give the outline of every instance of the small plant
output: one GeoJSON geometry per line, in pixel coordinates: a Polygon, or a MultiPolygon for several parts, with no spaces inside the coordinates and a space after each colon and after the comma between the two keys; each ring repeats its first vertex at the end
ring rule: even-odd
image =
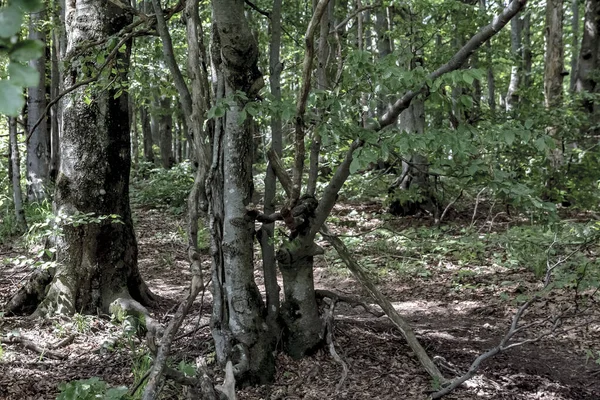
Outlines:
{"type": "Polygon", "coordinates": [[[131,199],[133,205],[140,206],[154,207],[167,209],[172,213],[176,215],[182,214],[185,209],[190,189],[192,187],[194,179],[191,166],[189,162],[184,162],[174,166],[172,169],[156,168],[150,169],[148,164],[144,164],[140,166],[138,172],[134,177],[131,194],[131,199]]]}
{"type": "Polygon", "coordinates": [[[57,400],[94,400],[98,399],[109,400],[123,400],[128,399],[126,387],[122,386],[112,388],[104,381],[97,377],[93,377],[88,379],[68,382],[59,384],[60,393],[57,398],[57,400]]]}

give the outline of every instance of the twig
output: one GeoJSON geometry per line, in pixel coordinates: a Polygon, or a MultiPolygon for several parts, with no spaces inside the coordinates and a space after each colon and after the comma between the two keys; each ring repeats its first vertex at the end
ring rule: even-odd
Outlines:
{"type": "Polygon", "coordinates": [[[339,392],[344,383],[347,378],[349,370],[347,364],[339,355],[336,350],[333,338],[334,322],[334,312],[336,303],[337,303],[335,299],[333,299],[329,308],[326,312],[324,317],[325,321],[326,332],[326,341],[328,345],[330,353],[333,358],[337,363],[341,365],[343,370],[342,375],[335,389],[335,395],[339,392]]]}
{"type": "Polygon", "coordinates": [[[76,334],[70,334],[65,338],[56,343],[51,345],[50,348],[52,349],[56,349],[64,347],[72,343],[74,340],[76,336],[76,334]]]}
{"type": "Polygon", "coordinates": [[[459,195],[446,206],[442,214],[438,220],[436,225],[440,225],[450,207],[454,205],[462,196],[463,195],[463,191],[462,188],[459,194],[459,195]]]}
{"type": "Polygon", "coordinates": [[[479,203],[480,197],[483,192],[487,189],[487,187],[483,187],[478,193],[476,197],[476,201],[474,209],[470,226],[470,228],[472,228],[475,222],[475,220],[479,203]]]}

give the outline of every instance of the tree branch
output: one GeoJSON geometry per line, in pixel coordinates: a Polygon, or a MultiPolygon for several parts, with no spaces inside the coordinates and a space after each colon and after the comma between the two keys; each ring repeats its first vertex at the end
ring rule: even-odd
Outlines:
{"type": "Polygon", "coordinates": [[[295,156],[292,180],[292,192],[290,198],[290,207],[291,209],[300,196],[302,181],[302,177],[304,169],[305,147],[304,117],[305,115],[307,102],[311,87],[311,81],[314,52],[314,36],[319,22],[327,7],[329,0],[320,0],[316,6],[305,35],[305,52],[301,82],[301,86],[296,105],[295,130],[295,156]]]}

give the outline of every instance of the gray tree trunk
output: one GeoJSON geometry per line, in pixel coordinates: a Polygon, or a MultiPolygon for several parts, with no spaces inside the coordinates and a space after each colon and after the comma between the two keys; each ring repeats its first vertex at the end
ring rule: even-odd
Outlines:
{"type": "Polygon", "coordinates": [[[563,44],[563,0],[548,0],[546,4],[546,47],[544,77],[544,94],[546,107],[552,107],[562,104],[564,69],[563,44]]]}
{"type": "Polygon", "coordinates": [[[532,71],[533,57],[531,45],[531,13],[528,12],[523,18],[523,27],[522,31],[523,47],[523,82],[522,86],[527,88],[531,86],[531,77],[532,71]]]}
{"type": "Polygon", "coordinates": [[[511,70],[510,79],[505,101],[506,111],[510,113],[513,111],[519,101],[519,97],[518,93],[521,73],[522,69],[522,42],[521,38],[522,26],[522,20],[518,17],[516,17],[511,20],[511,52],[513,63],[511,70]]]}
{"type": "Polygon", "coordinates": [[[574,92],[576,88],[577,77],[578,75],[577,71],[577,67],[579,55],[578,51],[579,47],[579,0],[572,0],[571,5],[572,16],[571,25],[572,30],[571,35],[572,39],[571,46],[571,60],[570,83],[570,92],[574,92]]]}
{"type": "Polygon", "coordinates": [[[147,162],[154,163],[155,159],[153,149],[153,140],[152,135],[150,118],[147,107],[144,106],[140,108],[140,119],[142,132],[143,142],[143,150],[144,160],[147,162]]]}
{"type": "Polygon", "coordinates": [[[171,99],[165,96],[160,101],[160,116],[158,120],[158,127],[160,142],[161,164],[163,168],[170,169],[173,164],[173,156],[172,147],[173,137],[172,133],[173,129],[173,123],[171,105],[171,99]]]}
{"type": "MultiPolygon", "coordinates": [[[[27,155],[26,159],[27,173],[27,196],[30,201],[41,201],[47,197],[47,188],[49,180],[50,158],[50,139],[46,117],[34,128],[35,124],[39,121],[45,111],[46,105],[46,85],[45,74],[46,52],[42,52],[42,57],[30,61],[30,66],[36,69],[40,75],[40,80],[37,86],[28,88],[28,133],[30,138],[27,144],[27,155]]],[[[39,40],[46,43],[46,32],[42,30],[41,24],[45,19],[45,10],[37,13],[32,13],[30,18],[29,39],[39,40]]]]}
{"type": "Polygon", "coordinates": [[[17,127],[15,117],[8,117],[9,127],[10,156],[11,164],[11,176],[13,192],[13,198],[17,228],[20,234],[27,231],[27,225],[23,205],[23,197],[21,187],[20,158],[18,146],[17,127]]]}
{"type": "MultiPolygon", "coordinates": [[[[578,64],[576,87],[577,92],[581,93],[585,92],[593,94],[600,93],[600,85],[597,76],[597,72],[600,68],[600,0],[585,0],[585,7],[584,28],[578,64]]],[[[600,122],[600,103],[590,98],[583,99],[583,107],[592,117],[592,121],[590,121],[592,126],[600,122]]]]}
{"type": "MultiPolygon", "coordinates": [[[[267,321],[270,329],[277,329],[278,325],[277,320],[280,308],[280,289],[277,279],[277,269],[275,257],[275,249],[273,241],[274,235],[274,223],[264,223],[260,230],[260,239],[265,284],[267,307],[267,321]]],[[[281,101],[281,74],[283,67],[280,58],[282,29],[281,24],[281,16],[282,0],[274,0],[271,15],[271,37],[269,59],[270,76],[269,81],[271,93],[275,101],[281,101]]],[[[265,176],[264,213],[268,215],[275,213],[276,177],[273,168],[269,162],[265,176]]],[[[280,158],[282,153],[282,122],[280,117],[272,115],[270,124],[271,128],[271,147],[280,158]]]]}
{"type": "MultiPolygon", "coordinates": [[[[128,98],[126,92],[115,98],[116,89],[101,90],[89,105],[81,100],[86,88],[82,86],[65,99],[63,109],[63,134],[61,142],[61,157],[54,202],[55,213],[60,219],[56,227],[63,232],[55,237],[58,267],[44,297],[35,314],[43,314],[107,311],[111,302],[118,298],[133,298],[145,304],[152,303],[152,296],[142,279],[137,268],[137,245],[134,233],[129,202],[130,134],[128,119],[128,98]],[[120,224],[110,218],[103,220],[98,217],[117,215],[120,224]]],[[[103,41],[131,21],[130,17],[111,3],[98,0],[78,0],[67,5],[66,14],[72,16],[67,21],[67,57],[74,55],[80,45],[89,41],[103,41]]],[[[81,77],[76,63],[71,63],[65,74],[65,87],[71,86],[81,77]]],[[[123,53],[118,53],[120,65],[127,70],[129,58],[129,49],[123,53]]],[[[114,79],[123,81],[128,78],[125,72],[105,78],[107,83],[114,79]]]]}
{"type": "MultiPolygon", "coordinates": [[[[213,331],[218,361],[223,363],[228,359],[233,360],[235,373],[240,382],[266,382],[273,379],[275,370],[274,350],[275,340],[266,323],[266,310],[254,278],[253,248],[254,222],[248,215],[246,207],[250,204],[253,190],[252,173],[252,137],[248,122],[240,125],[238,121],[244,104],[238,99],[231,102],[224,117],[220,118],[215,130],[213,161],[209,178],[209,213],[211,220],[214,272],[213,276],[214,294],[213,331]]],[[[245,92],[250,99],[254,98],[263,81],[257,67],[258,49],[245,17],[243,0],[221,0],[212,3],[213,21],[212,55],[218,78],[218,96],[235,99],[234,93],[239,90],[245,92]]]]}

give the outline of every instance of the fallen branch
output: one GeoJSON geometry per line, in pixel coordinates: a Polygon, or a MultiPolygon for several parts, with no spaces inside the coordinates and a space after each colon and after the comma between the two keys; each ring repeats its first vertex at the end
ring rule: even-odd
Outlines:
{"type": "Polygon", "coordinates": [[[359,299],[352,296],[344,295],[332,291],[321,289],[315,290],[315,295],[319,298],[328,298],[334,301],[334,302],[341,301],[351,305],[353,307],[362,307],[366,311],[376,317],[380,317],[386,314],[385,313],[377,310],[372,307],[365,302],[359,299]]]}
{"type": "Polygon", "coordinates": [[[170,347],[177,332],[200,290],[204,289],[203,283],[194,276],[191,283],[190,292],[187,298],[180,305],[173,319],[166,329],[160,342],[148,380],[146,387],[142,396],[142,400],[154,400],[158,397],[160,384],[164,371],[165,373],[167,359],[170,351],[170,347]]]}
{"type": "Polygon", "coordinates": [[[335,392],[336,396],[343,384],[347,378],[349,370],[346,362],[340,357],[335,348],[335,345],[333,339],[333,333],[334,325],[333,327],[335,306],[337,302],[335,299],[333,299],[329,308],[325,313],[324,319],[325,321],[326,337],[326,341],[328,345],[330,353],[333,358],[337,363],[341,365],[343,370],[341,378],[336,386],[335,392]]]}
{"type": "Polygon", "coordinates": [[[9,344],[21,344],[27,349],[34,351],[40,354],[40,357],[44,357],[62,360],[66,359],[69,356],[54,351],[50,349],[39,346],[30,340],[25,338],[21,336],[10,336],[5,338],[0,338],[0,343],[9,344]]]}
{"type": "Polygon", "coordinates": [[[394,308],[390,301],[382,294],[371,280],[363,269],[353,258],[344,243],[337,237],[330,233],[326,225],[323,225],[321,233],[325,238],[336,250],[342,260],[353,274],[379,305],[394,324],[398,328],[410,347],[413,351],[424,368],[431,377],[436,381],[442,384],[447,381],[419,342],[412,328],[409,324],[394,308]]]}

